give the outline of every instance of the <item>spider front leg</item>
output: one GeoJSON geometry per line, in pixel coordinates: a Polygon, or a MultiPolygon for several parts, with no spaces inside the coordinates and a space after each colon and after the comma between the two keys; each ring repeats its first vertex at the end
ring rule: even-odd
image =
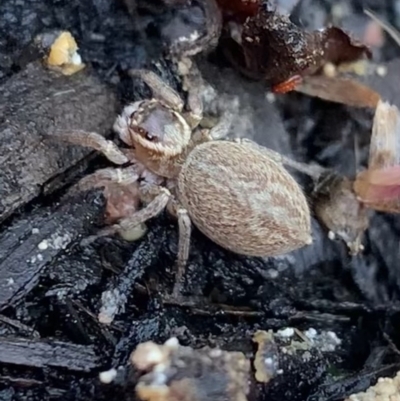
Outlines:
{"type": "MultiPolygon", "coordinates": [[[[138,178],[139,178],[138,170],[136,166],[130,166],[126,168],[107,168],[99,170],[85,177],[78,182],[74,189],[80,191],[84,191],[93,188],[103,188],[103,193],[106,200],[106,207],[105,218],[106,224],[112,224],[125,217],[132,215],[139,207],[140,202],[138,178]]],[[[125,233],[124,239],[130,238],[132,240],[137,239],[140,234],[146,230],[142,224],[136,231],[129,233],[125,233]]]]}
{"type": "Polygon", "coordinates": [[[204,107],[203,103],[202,94],[212,90],[211,96],[215,96],[213,88],[205,83],[200,71],[195,63],[188,58],[182,58],[178,63],[178,72],[181,77],[183,90],[187,92],[187,98],[186,111],[183,113],[186,120],[189,124],[192,130],[198,126],[203,118],[204,107]]]}
{"type": "Polygon", "coordinates": [[[136,211],[131,215],[123,218],[117,223],[103,229],[94,235],[87,238],[83,241],[83,245],[86,245],[103,236],[109,236],[119,233],[123,238],[125,233],[129,233],[131,232],[151,218],[155,217],[165,209],[172,195],[168,189],[161,187],[160,186],[158,195],[147,205],[143,209],[136,211]]]}
{"type": "Polygon", "coordinates": [[[174,110],[174,111],[181,112],[184,106],[184,102],[178,93],[172,88],[165,83],[158,75],[153,72],[149,70],[141,69],[133,69],[129,71],[129,75],[133,77],[137,77],[143,80],[152,92],[153,97],[162,102],[166,105],[174,110]]]}
{"type": "Polygon", "coordinates": [[[122,186],[126,186],[137,182],[139,178],[138,170],[136,166],[129,166],[125,168],[115,168],[111,167],[98,170],[91,174],[83,178],[78,182],[77,187],[80,191],[84,191],[93,188],[104,187],[110,184],[118,184],[122,186]]]}
{"type": "Polygon", "coordinates": [[[91,148],[100,152],[109,160],[118,165],[126,164],[129,160],[127,156],[119,149],[115,143],[111,141],[106,139],[98,133],[92,132],[88,132],[80,130],[76,130],[69,132],[57,132],[55,138],[69,143],[79,145],[85,147],[91,148]]]}
{"type": "MultiPolygon", "coordinates": [[[[139,209],[140,202],[139,185],[138,181],[139,173],[137,166],[129,166],[125,168],[107,168],[99,170],[81,179],[72,189],[69,193],[89,190],[93,188],[102,188],[106,202],[105,215],[105,224],[113,224],[122,219],[132,215],[139,209]]],[[[123,238],[129,241],[134,241],[140,238],[146,231],[146,226],[142,224],[129,231],[124,231],[123,238]]],[[[95,239],[95,236],[83,241],[83,243],[89,243],[91,239],[95,239]]]]}

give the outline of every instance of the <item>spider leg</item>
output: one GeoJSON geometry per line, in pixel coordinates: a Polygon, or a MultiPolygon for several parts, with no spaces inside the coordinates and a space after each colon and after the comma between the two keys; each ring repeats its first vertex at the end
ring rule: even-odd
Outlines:
{"type": "Polygon", "coordinates": [[[181,112],[183,108],[184,104],[182,99],[178,93],[172,88],[165,83],[158,75],[153,72],[149,70],[141,69],[133,69],[129,71],[129,75],[133,77],[137,77],[141,79],[148,85],[151,90],[154,97],[167,105],[177,112],[181,112]]]}
{"type": "Polygon", "coordinates": [[[57,132],[55,138],[69,143],[78,145],[94,149],[100,152],[105,156],[112,162],[118,165],[126,164],[129,161],[126,155],[119,149],[115,143],[111,141],[106,139],[98,133],[92,132],[88,132],[80,130],[75,130],[68,132],[57,132]]]}
{"type": "Polygon", "coordinates": [[[236,142],[250,146],[256,149],[269,157],[277,163],[289,166],[295,170],[307,175],[314,179],[318,179],[322,174],[327,172],[328,170],[318,165],[311,165],[304,163],[296,161],[273,150],[265,147],[249,139],[245,138],[239,138],[235,139],[235,143],[236,142]]]}
{"type": "Polygon", "coordinates": [[[177,211],[179,231],[178,253],[177,257],[176,266],[176,274],[175,281],[172,294],[173,297],[179,297],[181,291],[182,279],[186,270],[186,267],[189,255],[190,243],[192,227],[191,220],[186,209],[180,208],[177,211]]]}
{"type": "Polygon", "coordinates": [[[215,97],[214,89],[209,85],[205,83],[200,71],[194,61],[193,61],[188,58],[183,58],[178,63],[178,72],[181,77],[183,90],[187,93],[186,111],[183,114],[186,120],[192,128],[192,130],[197,127],[203,118],[204,108],[202,94],[207,91],[211,91],[209,96],[215,97]]]}

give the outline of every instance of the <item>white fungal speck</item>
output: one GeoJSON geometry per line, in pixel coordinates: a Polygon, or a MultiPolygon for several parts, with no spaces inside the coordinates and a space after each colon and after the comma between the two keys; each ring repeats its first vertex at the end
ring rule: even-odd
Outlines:
{"type": "Polygon", "coordinates": [[[222,354],[222,350],[218,349],[213,349],[212,351],[211,349],[210,356],[216,358],[217,358],[221,356],[222,354]]]}
{"type": "Polygon", "coordinates": [[[156,373],[155,375],[154,373],[152,384],[157,386],[164,385],[167,381],[167,377],[165,373],[156,373]]]}
{"type": "Polygon", "coordinates": [[[316,337],[317,333],[317,332],[314,328],[310,328],[304,332],[305,336],[309,338],[310,339],[314,339],[316,337]]]}
{"type": "Polygon", "coordinates": [[[164,358],[164,356],[160,348],[156,347],[154,347],[147,353],[146,357],[146,361],[148,365],[155,365],[160,364],[160,370],[164,370],[164,365],[161,364],[164,358]]]}
{"type": "Polygon", "coordinates": [[[175,337],[171,337],[173,338],[168,339],[165,343],[164,345],[170,348],[177,348],[179,346],[179,342],[177,338],[175,337]]]}
{"type": "Polygon", "coordinates": [[[71,58],[71,63],[75,65],[79,65],[82,64],[82,59],[80,55],[76,52],[75,52],[71,58]]]}
{"type": "Polygon", "coordinates": [[[377,75],[383,77],[387,75],[387,67],[383,65],[381,65],[377,67],[376,70],[377,75]]]}
{"type": "Polygon", "coordinates": [[[274,363],[273,359],[269,357],[264,359],[264,363],[267,365],[273,365],[274,363]]]}
{"type": "Polygon", "coordinates": [[[55,249],[65,249],[70,242],[71,241],[71,237],[70,234],[67,233],[63,235],[56,234],[52,235],[51,240],[52,238],[52,247],[55,249]]]}
{"type": "Polygon", "coordinates": [[[341,344],[341,340],[337,337],[336,333],[331,331],[328,331],[327,334],[329,338],[333,340],[337,345],[341,344]]]}
{"type": "Polygon", "coordinates": [[[40,232],[38,228],[33,228],[32,230],[32,234],[39,234],[39,232],[40,232]]]}
{"type": "Polygon", "coordinates": [[[281,337],[288,338],[292,337],[294,334],[294,329],[289,327],[278,331],[277,334],[277,336],[281,337]]]}
{"type": "Polygon", "coordinates": [[[107,371],[99,373],[99,378],[101,382],[105,384],[109,384],[114,380],[117,375],[117,370],[113,368],[107,371]]]}
{"type": "Polygon", "coordinates": [[[38,248],[43,251],[47,249],[48,249],[49,245],[47,240],[45,240],[41,241],[38,245],[38,248]]]}
{"type": "Polygon", "coordinates": [[[13,278],[9,278],[8,280],[7,278],[7,286],[12,286],[15,282],[13,278]]]}
{"type": "Polygon", "coordinates": [[[276,98],[276,96],[271,92],[267,92],[266,96],[266,100],[271,104],[275,102],[276,98]]]}
{"type": "Polygon", "coordinates": [[[268,276],[272,279],[275,279],[279,277],[279,272],[275,269],[269,269],[267,272],[268,276]]]}
{"type": "Polygon", "coordinates": [[[163,373],[167,368],[167,367],[166,363],[160,363],[156,365],[155,365],[153,369],[153,372],[159,373],[163,373]]]}

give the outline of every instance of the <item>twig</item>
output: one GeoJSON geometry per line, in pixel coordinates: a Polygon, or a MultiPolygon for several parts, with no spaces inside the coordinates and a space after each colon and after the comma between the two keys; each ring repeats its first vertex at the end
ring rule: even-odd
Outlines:
{"type": "Polygon", "coordinates": [[[264,313],[260,311],[255,311],[244,308],[237,307],[237,308],[228,305],[220,304],[214,304],[210,303],[203,298],[193,297],[188,298],[181,298],[177,299],[173,298],[164,298],[163,303],[166,305],[184,307],[191,308],[192,312],[197,314],[206,316],[213,315],[213,316],[217,313],[225,314],[233,316],[244,317],[263,317],[264,313]],[[205,310],[198,307],[200,306],[206,306],[210,308],[210,310],[205,310]]]}
{"type": "Polygon", "coordinates": [[[371,9],[364,9],[364,13],[376,22],[400,47],[400,32],[396,30],[394,26],[378,17],[378,15],[370,10],[371,9]]]}

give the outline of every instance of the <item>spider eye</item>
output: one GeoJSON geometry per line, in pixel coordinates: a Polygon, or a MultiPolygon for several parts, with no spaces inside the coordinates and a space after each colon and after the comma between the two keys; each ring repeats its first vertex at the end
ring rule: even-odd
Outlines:
{"type": "Polygon", "coordinates": [[[150,141],[154,141],[156,138],[157,137],[153,135],[148,132],[148,131],[141,127],[139,127],[138,126],[137,131],[141,136],[150,141]]]}

